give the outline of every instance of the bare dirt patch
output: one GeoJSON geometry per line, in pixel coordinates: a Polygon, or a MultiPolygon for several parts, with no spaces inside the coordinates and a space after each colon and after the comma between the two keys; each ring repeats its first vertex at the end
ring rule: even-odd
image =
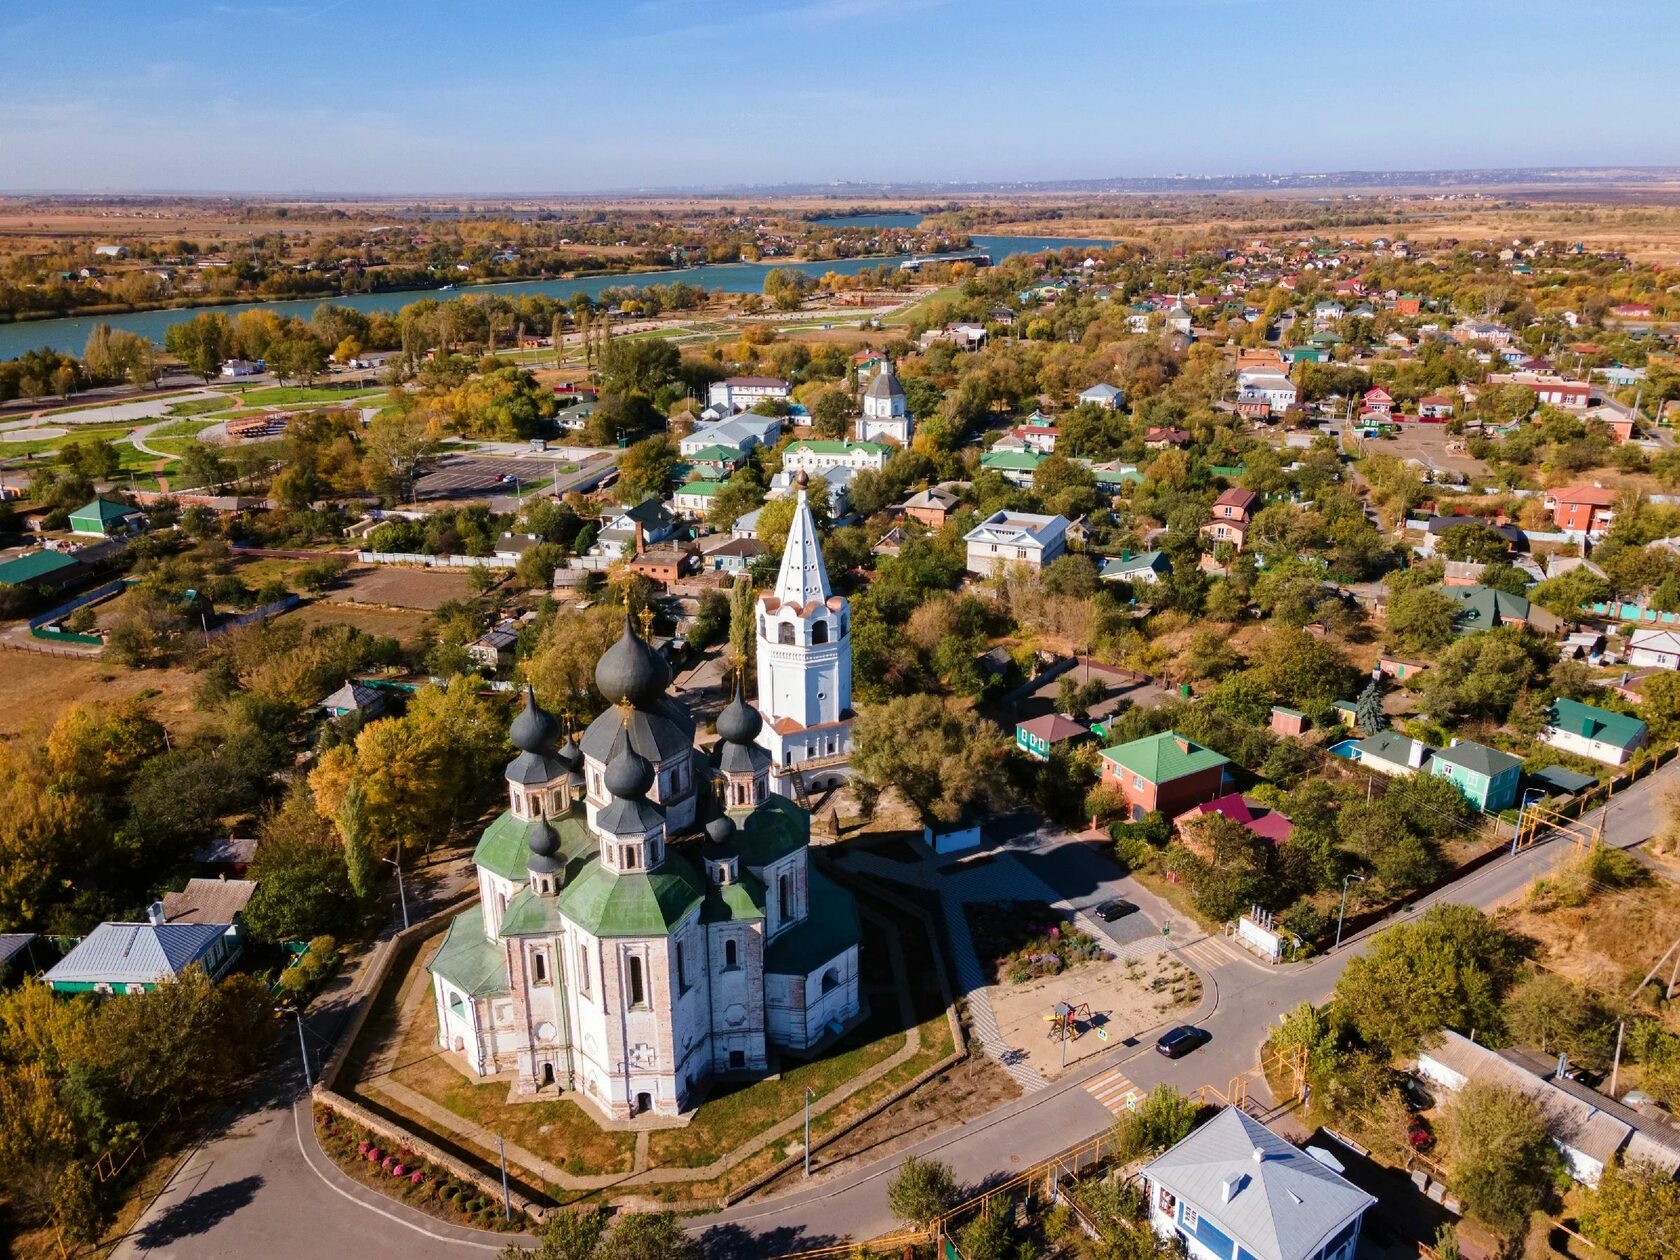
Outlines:
{"type": "Polygon", "coordinates": [[[426,613],[420,610],[338,602],[333,602],[330,597],[301,606],[289,616],[309,627],[333,625],[348,625],[370,634],[393,637],[405,641],[411,638],[426,621],[426,613]]]}
{"type": "Polygon", "coordinates": [[[329,602],[375,605],[403,609],[433,610],[450,601],[468,598],[473,593],[469,573],[415,568],[369,567],[352,569],[325,597],[329,602]]]}
{"type": "Polygon", "coordinates": [[[1680,885],[1659,877],[1646,885],[1594,895],[1585,905],[1539,910],[1527,898],[1500,912],[1501,925],[1536,942],[1536,959],[1548,968],[1594,988],[1625,994],[1646,972],[1680,933],[1680,885]]]}
{"type": "Polygon", "coordinates": [[[77,703],[108,705],[140,693],[152,693],[153,714],[173,732],[182,733],[202,725],[207,718],[191,702],[195,674],[185,669],[133,671],[96,657],[60,657],[20,651],[0,655],[5,674],[5,703],[0,706],[0,737],[11,737],[31,728],[45,733],[64,710],[77,703]]]}

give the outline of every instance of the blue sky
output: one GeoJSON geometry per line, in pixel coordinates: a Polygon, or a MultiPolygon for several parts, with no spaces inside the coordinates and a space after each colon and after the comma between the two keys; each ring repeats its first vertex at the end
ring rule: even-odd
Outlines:
{"type": "Polygon", "coordinates": [[[0,189],[138,191],[548,192],[841,180],[1042,180],[1144,175],[1507,166],[1680,164],[1680,130],[1672,77],[1680,46],[1675,0],[785,0],[564,0],[491,6],[468,0],[318,0],[293,4],[0,0],[0,189]]]}

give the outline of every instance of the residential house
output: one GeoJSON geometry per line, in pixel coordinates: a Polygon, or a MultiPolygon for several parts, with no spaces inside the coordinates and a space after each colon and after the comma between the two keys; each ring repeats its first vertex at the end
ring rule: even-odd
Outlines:
{"type": "Polygon", "coordinates": [[[1121,791],[1129,818],[1136,820],[1155,810],[1170,819],[1196,805],[1212,800],[1225,792],[1227,758],[1171,730],[1101,751],[1101,782],[1121,791]]]}
{"type": "Polygon", "coordinates": [[[1614,766],[1626,765],[1635,752],[1646,745],[1648,738],[1647,724],[1631,716],[1602,709],[1567,698],[1558,698],[1553,704],[1538,738],[1553,747],[1614,766]]]}
{"type": "Polygon", "coordinates": [[[237,939],[243,934],[243,915],[258,886],[256,880],[191,878],[182,890],[164,893],[162,901],[163,921],[167,924],[184,923],[220,926],[237,939]]]}
{"type": "Polygon", "coordinates": [[[1618,492],[1611,488],[1596,484],[1574,486],[1547,491],[1542,502],[1559,530],[1597,540],[1609,531],[1614,518],[1614,507],[1618,492]]]}
{"type": "Polygon", "coordinates": [[[1237,380],[1238,392],[1237,403],[1264,403],[1274,411],[1284,411],[1296,404],[1298,397],[1298,389],[1288,377],[1277,372],[1254,369],[1239,373],[1237,380]]]}
{"type": "Polygon", "coordinates": [[[1091,404],[1112,411],[1118,409],[1123,403],[1124,391],[1118,387],[1105,383],[1098,383],[1087,388],[1078,395],[1078,402],[1091,404]]]}
{"type": "Polygon", "coordinates": [[[1493,629],[1502,626],[1528,626],[1542,633],[1554,633],[1560,624],[1556,616],[1529,601],[1526,597],[1495,588],[1478,585],[1450,586],[1441,585],[1435,588],[1459,604],[1460,610],[1455,621],[1455,632],[1464,634],[1493,629]]]}
{"type": "Polygon", "coordinates": [[[856,380],[860,389],[865,386],[870,379],[880,368],[888,363],[887,357],[882,351],[867,347],[853,354],[851,360],[856,380]]]}
{"type": "Polygon", "coordinates": [[[1517,1049],[1495,1051],[1451,1030],[1442,1030],[1433,1044],[1418,1052],[1417,1075],[1437,1088],[1456,1094],[1473,1081],[1504,1087],[1524,1095],[1536,1105],[1573,1179],[1590,1186],[1596,1185],[1605,1169],[1619,1155],[1628,1162],[1643,1161],[1671,1175],[1680,1170],[1680,1131],[1558,1074],[1558,1059],[1517,1049]]]}
{"type": "Polygon", "coordinates": [[[71,555],[49,550],[35,550],[0,563],[0,586],[44,589],[56,595],[78,584],[88,576],[89,570],[86,564],[71,555]]]}
{"type": "Polygon", "coordinates": [[[1145,449],[1162,449],[1169,446],[1178,447],[1186,446],[1193,440],[1189,431],[1177,426],[1152,426],[1145,430],[1144,441],[1145,449]]]}
{"type": "Polygon", "coordinates": [[[1455,407],[1454,400],[1449,396],[1437,393],[1424,396],[1419,400],[1418,413],[1420,420],[1435,420],[1451,418],[1454,413],[1455,407]]]}
{"type": "Polygon", "coordinates": [[[697,520],[705,517],[716,494],[720,492],[726,483],[714,480],[698,479],[682,483],[672,495],[671,506],[675,512],[687,518],[697,520]]]}
{"type": "Polygon", "coordinates": [[[790,475],[802,472],[812,475],[820,475],[836,469],[879,471],[884,468],[890,453],[890,448],[878,442],[841,440],[799,440],[785,447],[782,456],[782,471],[790,475]]]}
{"type": "Polygon", "coordinates": [[[878,556],[898,556],[908,537],[901,526],[893,526],[874,545],[871,549],[871,554],[878,556]]]}
{"type": "Polygon", "coordinates": [[[260,375],[265,369],[265,364],[260,361],[253,361],[235,358],[224,361],[219,371],[219,375],[225,379],[236,379],[260,375]]]}
{"type": "Polygon", "coordinates": [[[1360,403],[1361,413],[1368,412],[1386,416],[1392,413],[1394,406],[1393,396],[1382,387],[1374,387],[1364,393],[1360,403]]]}
{"type": "Polygon", "coordinates": [[[535,535],[514,533],[505,531],[494,545],[494,554],[497,558],[516,561],[531,549],[540,544],[542,540],[535,535]]]}
{"type": "Polygon", "coordinates": [[[1393,730],[1384,730],[1359,741],[1350,750],[1350,760],[1390,777],[1403,777],[1417,773],[1434,750],[1424,743],[1393,730]]]}
{"type": "Polygon", "coordinates": [[[1234,487],[1221,493],[1212,506],[1210,520],[1201,527],[1202,534],[1216,543],[1229,543],[1239,552],[1243,549],[1248,528],[1261,501],[1259,495],[1252,491],[1234,487]]]}
{"type": "Polygon", "coordinates": [[[1016,732],[1016,743],[1018,750],[1041,761],[1049,761],[1050,753],[1057,745],[1093,737],[1088,727],[1061,714],[1050,713],[1017,723],[1016,732]]]}
{"type": "Polygon", "coordinates": [[[518,627],[513,621],[504,621],[479,638],[466,645],[465,651],[470,660],[492,672],[513,665],[518,636],[518,627]]]}
{"type": "Polygon", "coordinates": [[[679,454],[688,460],[713,446],[732,447],[744,453],[761,444],[773,444],[780,437],[783,421],[778,417],[749,414],[731,417],[700,425],[679,440],[679,454]]]}
{"type": "Polygon", "coordinates": [[[989,577],[1004,565],[1022,564],[1035,573],[1065,552],[1068,521],[1062,516],[1011,512],[1000,508],[965,535],[967,554],[966,567],[969,573],[989,577]]]}
{"type": "Polygon", "coordinates": [[[35,969],[34,955],[34,943],[38,937],[32,933],[0,933],[0,987],[4,987],[35,969]]]}
{"type": "Polygon", "coordinates": [[[1029,489],[1033,481],[1033,474],[1037,467],[1047,457],[1033,451],[1000,449],[994,447],[981,456],[981,467],[996,471],[1012,484],[1029,489]]]}
{"type": "Polygon", "coordinates": [[[899,509],[902,514],[935,530],[942,529],[948,517],[960,503],[959,497],[951,491],[935,486],[918,492],[905,501],[899,509]]]}
{"type": "Polygon", "coordinates": [[[632,543],[637,553],[649,546],[666,541],[676,533],[678,528],[677,518],[655,497],[633,506],[621,506],[605,515],[602,527],[597,537],[597,547],[603,555],[616,556],[621,553],[626,543],[632,543]]]}
{"type": "Polygon", "coordinates": [[[101,923],[44,976],[52,991],[66,993],[90,992],[106,994],[146,992],[185,973],[189,968],[198,967],[218,979],[236,962],[243,948],[238,936],[230,936],[224,924],[163,922],[163,906],[154,902],[151,921],[144,923],[101,923]]]}
{"type": "Polygon", "coordinates": [[[70,531],[75,535],[105,538],[131,535],[141,531],[146,525],[146,514],[141,508],[102,497],[97,497],[68,514],[70,531]]]}
{"type": "Polygon", "coordinates": [[[1191,1260],[1352,1260],[1358,1248],[1363,1216],[1378,1200],[1340,1175],[1330,1164],[1282,1139],[1240,1108],[1229,1106],[1141,1169],[1150,1224],[1160,1238],[1180,1240],[1191,1260]]]}
{"type": "Polygon", "coordinates": [[[364,719],[372,719],[383,715],[386,706],[384,696],[379,690],[347,679],[343,685],[320,702],[319,706],[329,718],[338,719],[352,713],[360,714],[364,719]]]}
{"type": "Polygon", "coordinates": [[[744,464],[748,455],[737,446],[718,443],[701,448],[687,456],[685,461],[691,469],[709,474],[714,478],[724,478],[744,464]]]}
{"type": "Polygon", "coordinates": [[[667,588],[692,572],[695,567],[696,555],[692,550],[673,544],[667,544],[646,549],[628,562],[629,570],[646,577],[661,588],[667,588]]]}
{"type": "Polygon", "coordinates": [[[1165,553],[1157,549],[1143,552],[1134,556],[1129,553],[1107,559],[1099,574],[1102,581],[1124,581],[1134,586],[1143,585],[1153,585],[1171,574],[1171,564],[1165,553]]]}
{"type": "Polygon", "coordinates": [[[1293,822],[1282,813],[1245,798],[1239,793],[1229,793],[1207,802],[1194,806],[1177,817],[1173,824],[1181,839],[1186,836],[1186,825],[1206,815],[1219,815],[1240,824],[1253,835],[1276,846],[1287,841],[1293,830],[1293,822]]]}
{"type": "Polygon", "coordinates": [[[702,567],[711,571],[734,574],[748,571],[755,560],[766,552],[764,545],[756,539],[738,537],[731,535],[716,536],[711,540],[716,544],[702,551],[701,560],[702,567]]]}
{"type": "Polygon", "coordinates": [[[1565,379],[1548,372],[1516,372],[1490,374],[1487,380],[1488,387],[1500,385],[1519,385],[1533,393],[1540,403],[1566,409],[1580,410],[1589,407],[1593,388],[1590,383],[1565,379]]]}
{"type": "Polygon", "coordinates": [[[1520,758],[1475,742],[1455,738],[1449,747],[1436,752],[1430,761],[1430,774],[1450,780],[1471,803],[1484,812],[1499,812],[1516,804],[1523,763],[1520,758]]]}
{"type": "Polygon", "coordinates": [[[767,401],[785,403],[790,395],[790,384],[781,378],[752,376],[726,378],[711,384],[707,400],[713,405],[737,412],[750,410],[756,404],[767,401]]]}
{"type": "Polygon", "coordinates": [[[1680,634],[1670,631],[1652,628],[1634,630],[1629,640],[1628,663],[1637,668],[1658,668],[1668,670],[1680,670],[1680,634]]]}

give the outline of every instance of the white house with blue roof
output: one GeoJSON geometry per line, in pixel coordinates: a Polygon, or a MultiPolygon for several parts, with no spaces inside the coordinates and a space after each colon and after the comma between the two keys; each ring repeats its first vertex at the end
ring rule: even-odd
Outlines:
{"type": "MultiPolygon", "coordinates": [[[[48,985],[54,992],[120,994],[147,992],[197,966],[216,979],[230,970],[242,952],[240,937],[225,924],[148,922],[144,923],[101,923],[44,976],[48,985]]],[[[161,906],[154,908],[154,916],[161,919],[161,906]]]]}
{"type": "Polygon", "coordinates": [[[1363,1215],[1377,1200],[1326,1165],[1288,1142],[1239,1109],[1228,1107],[1141,1170],[1147,1188],[1149,1220],[1159,1237],[1181,1239],[1193,1260],[1353,1260],[1363,1215]]]}

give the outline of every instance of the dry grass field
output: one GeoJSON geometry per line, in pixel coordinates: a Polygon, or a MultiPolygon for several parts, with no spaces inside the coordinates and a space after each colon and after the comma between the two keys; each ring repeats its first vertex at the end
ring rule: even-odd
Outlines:
{"type": "Polygon", "coordinates": [[[129,698],[138,693],[152,693],[154,715],[175,733],[190,731],[204,722],[205,716],[193,706],[191,695],[196,678],[192,671],[184,669],[133,671],[95,657],[63,657],[8,650],[0,658],[5,676],[5,704],[0,705],[0,738],[10,738],[30,729],[44,733],[64,710],[77,703],[101,706],[129,698]]]}
{"type": "Polygon", "coordinates": [[[472,593],[471,579],[465,570],[450,571],[395,567],[366,567],[351,569],[340,582],[325,593],[330,602],[385,606],[396,609],[433,610],[450,601],[469,598],[472,593]]]}

